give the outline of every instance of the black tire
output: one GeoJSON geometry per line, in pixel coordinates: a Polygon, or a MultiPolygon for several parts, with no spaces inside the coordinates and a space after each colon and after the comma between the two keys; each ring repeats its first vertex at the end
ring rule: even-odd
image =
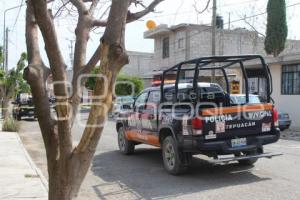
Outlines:
{"type": "Polygon", "coordinates": [[[118,130],[118,144],[120,152],[126,155],[133,154],[134,152],[134,150],[135,146],[133,141],[129,141],[125,136],[125,132],[124,127],[120,127],[118,130]]]}
{"type": "Polygon", "coordinates": [[[175,141],[173,137],[172,136],[168,136],[163,140],[162,145],[162,154],[164,167],[167,172],[173,175],[178,175],[183,173],[186,172],[191,162],[191,158],[192,158],[191,154],[182,152],[178,149],[175,141]]]}
{"type": "MultiPolygon", "coordinates": [[[[252,166],[257,162],[258,158],[254,158],[250,159],[240,160],[238,161],[240,165],[248,166],[252,166]]],[[[243,152],[243,155],[249,156],[252,155],[257,155],[258,153],[258,151],[256,150],[251,151],[243,152]]]]}

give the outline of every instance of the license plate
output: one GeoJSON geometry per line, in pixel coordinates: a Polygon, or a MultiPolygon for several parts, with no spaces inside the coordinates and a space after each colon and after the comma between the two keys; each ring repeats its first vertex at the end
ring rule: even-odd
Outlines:
{"type": "Polygon", "coordinates": [[[232,139],[231,141],[231,144],[233,148],[238,147],[246,146],[247,145],[247,141],[246,138],[240,138],[236,139],[232,139]]]}

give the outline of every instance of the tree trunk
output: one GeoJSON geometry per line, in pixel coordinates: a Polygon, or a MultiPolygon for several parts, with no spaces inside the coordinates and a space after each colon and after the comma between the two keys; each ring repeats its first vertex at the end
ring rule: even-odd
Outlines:
{"type": "Polygon", "coordinates": [[[86,1],[69,0],[78,10],[80,16],[76,32],[76,36],[75,59],[73,68],[74,72],[72,84],[75,88],[75,92],[81,88],[76,88],[79,82],[78,77],[81,75],[85,75],[91,71],[100,60],[101,75],[106,78],[97,78],[94,93],[95,98],[88,119],[83,135],[77,147],[73,149],[72,144],[71,129],[76,111],[70,108],[77,108],[81,96],[72,94],[72,98],[68,98],[67,91],[65,66],[59,46],[51,12],[47,9],[47,1],[35,0],[27,0],[26,25],[26,38],[29,66],[25,69],[24,74],[31,87],[35,106],[37,111],[37,115],[43,138],[46,149],[49,180],[49,200],[70,200],[77,196],[80,187],[87,173],[101,135],[108,111],[112,105],[114,86],[117,75],[123,66],[128,63],[128,58],[124,44],[124,36],[126,23],[133,21],[152,11],[157,4],[163,0],[155,0],[143,11],[134,14],[128,11],[129,6],[135,1],[129,0],[112,0],[109,15],[107,21],[99,24],[105,24],[106,28],[100,44],[92,57],[85,65],[86,48],[89,32],[93,27],[95,21],[91,14],[99,1],[97,0],[91,1],[91,8],[87,10],[85,4],[86,1]],[[46,81],[51,69],[53,81],[59,82],[59,85],[54,85],[54,92],[57,99],[56,107],[59,119],[54,121],[51,117],[46,87],[46,81]],[[50,69],[45,67],[40,55],[38,41],[38,25],[43,37],[46,51],[50,65],[50,69]]]}
{"type": "Polygon", "coordinates": [[[7,119],[11,114],[12,107],[11,106],[11,100],[8,98],[4,97],[3,99],[2,106],[2,115],[3,119],[7,119]]]}
{"type": "Polygon", "coordinates": [[[73,197],[71,193],[72,189],[72,185],[73,185],[72,181],[66,180],[65,181],[66,174],[69,174],[70,172],[71,171],[61,168],[59,168],[49,172],[49,186],[48,199],[51,200],[69,200],[73,199],[73,197]]]}

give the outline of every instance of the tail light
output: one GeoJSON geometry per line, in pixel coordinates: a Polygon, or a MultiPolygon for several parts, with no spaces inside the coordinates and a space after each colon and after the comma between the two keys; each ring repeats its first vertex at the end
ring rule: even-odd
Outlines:
{"type": "Polygon", "coordinates": [[[274,106],[272,111],[274,124],[276,126],[278,126],[278,120],[279,118],[277,109],[276,109],[274,106]]]}
{"type": "Polygon", "coordinates": [[[196,135],[200,135],[202,134],[203,122],[201,118],[200,117],[196,117],[192,119],[192,124],[193,134],[196,135]]]}

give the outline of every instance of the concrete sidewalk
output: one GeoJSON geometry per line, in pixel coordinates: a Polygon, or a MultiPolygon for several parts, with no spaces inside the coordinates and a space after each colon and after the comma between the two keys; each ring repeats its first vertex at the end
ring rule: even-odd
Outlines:
{"type": "Polygon", "coordinates": [[[28,154],[23,145],[17,133],[9,132],[0,132],[0,199],[6,199],[4,200],[15,199],[25,199],[46,200],[48,195],[47,194],[47,182],[28,154]]]}

